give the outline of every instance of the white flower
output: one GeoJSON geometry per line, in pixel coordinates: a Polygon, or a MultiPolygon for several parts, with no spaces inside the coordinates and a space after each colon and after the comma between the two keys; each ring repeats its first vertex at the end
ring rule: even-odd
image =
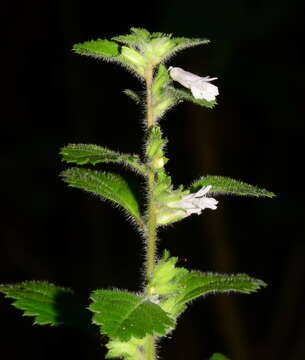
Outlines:
{"type": "Polygon", "coordinates": [[[211,185],[203,187],[197,192],[192,194],[185,195],[181,200],[170,202],[167,205],[168,207],[177,209],[176,215],[179,216],[186,217],[194,213],[200,215],[202,210],[208,208],[214,210],[217,208],[218,201],[213,198],[204,196],[210,191],[212,186],[211,185]]]}
{"type": "Polygon", "coordinates": [[[185,87],[190,89],[193,95],[197,99],[204,99],[210,101],[214,100],[219,93],[217,86],[210,83],[212,81],[217,79],[216,77],[210,78],[209,76],[205,77],[201,77],[192,73],[186,71],[181,68],[177,67],[169,67],[169,73],[173,80],[178,82],[185,87]]]}

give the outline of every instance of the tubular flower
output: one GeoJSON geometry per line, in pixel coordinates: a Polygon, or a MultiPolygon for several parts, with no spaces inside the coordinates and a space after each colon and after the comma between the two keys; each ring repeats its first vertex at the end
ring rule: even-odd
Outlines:
{"type": "Polygon", "coordinates": [[[180,200],[168,203],[167,205],[168,207],[177,209],[177,211],[180,211],[180,215],[184,215],[184,217],[188,216],[194,213],[200,215],[202,210],[208,208],[214,210],[217,208],[218,201],[213,198],[204,196],[210,191],[212,186],[210,185],[200,189],[198,192],[191,194],[186,195],[180,200]]]}
{"type": "Polygon", "coordinates": [[[218,201],[213,198],[204,196],[210,191],[212,186],[208,185],[210,186],[203,187],[195,193],[184,195],[181,199],[174,201],[166,201],[166,205],[159,208],[157,216],[157,225],[164,225],[179,221],[186,217],[190,216],[191,214],[195,214],[200,215],[203,210],[208,208],[214,210],[217,208],[218,201]]]}
{"type": "Polygon", "coordinates": [[[217,77],[211,78],[209,76],[205,77],[201,77],[192,73],[186,71],[181,68],[177,67],[169,67],[169,73],[172,79],[178,82],[185,87],[190,89],[195,99],[204,99],[208,101],[215,100],[217,95],[219,95],[218,87],[210,83],[210,82],[217,79],[217,77]]]}

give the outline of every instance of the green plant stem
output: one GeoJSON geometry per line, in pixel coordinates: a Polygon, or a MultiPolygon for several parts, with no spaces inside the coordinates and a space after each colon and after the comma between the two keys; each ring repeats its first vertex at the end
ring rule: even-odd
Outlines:
{"type": "Polygon", "coordinates": [[[153,67],[152,65],[148,65],[146,70],[145,73],[146,86],[147,96],[146,98],[147,102],[147,110],[146,108],[147,114],[146,112],[147,118],[147,127],[150,128],[153,124],[153,110],[152,95],[152,91],[153,71],[153,67]]]}
{"type": "Polygon", "coordinates": [[[147,360],[154,360],[156,359],[155,342],[155,337],[153,336],[148,336],[145,347],[146,359],[147,360]]]}
{"type": "MultiPolygon", "coordinates": [[[[153,171],[149,171],[148,176],[148,203],[147,221],[146,244],[147,247],[146,252],[146,279],[148,282],[151,278],[154,270],[156,253],[157,224],[156,223],[156,210],[152,193],[155,182],[154,173],[153,171]]],[[[147,124],[148,130],[153,124],[153,105],[152,92],[153,70],[153,66],[148,64],[145,74],[146,83],[147,99],[147,107],[146,111],[147,119],[147,124]]]]}
{"type": "MultiPolygon", "coordinates": [[[[157,228],[156,219],[156,209],[154,204],[153,193],[153,189],[155,182],[155,177],[153,171],[149,171],[148,176],[148,202],[147,221],[146,244],[146,281],[149,281],[152,277],[155,265],[156,251],[157,228]]],[[[147,98],[147,109],[146,107],[147,124],[148,130],[153,124],[153,105],[152,92],[153,70],[153,66],[149,65],[145,73],[146,84],[147,98]]],[[[155,336],[148,336],[145,346],[145,350],[146,360],[156,360],[155,341],[155,336]]]]}
{"type": "Polygon", "coordinates": [[[148,204],[148,217],[147,224],[146,247],[147,245],[146,252],[146,280],[149,281],[153,274],[155,264],[156,248],[156,239],[157,235],[156,226],[156,211],[155,206],[153,202],[152,195],[152,189],[154,185],[154,175],[151,171],[148,176],[148,189],[149,193],[148,204]]]}

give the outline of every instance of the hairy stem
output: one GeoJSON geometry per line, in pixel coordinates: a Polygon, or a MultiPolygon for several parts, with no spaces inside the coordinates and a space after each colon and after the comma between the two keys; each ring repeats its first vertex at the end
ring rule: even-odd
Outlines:
{"type": "MultiPolygon", "coordinates": [[[[155,182],[154,172],[149,170],[147,188],[149,194],[148,199],[147,224],[146,241],[146,281],[149,281],[152,277],[155,265],[156,251],[157,228],[156,219],[156,209],[154,204],[153,193],[153,189],[155,182]]],[[[153,105],[152,92],[153,70],[153,66],[149,65],[145,73],[146,84],[147,98],[147,109],[146,107],[147,124],[148,130],[153,124],[153,105]]],[[[146,360],[156,360],[155,343],[155,336],[148,336],[145,346],[145,350],[146,360]]]]}
{"type": "Polygon", "coordinates": [[[147,127],[150,128],[153,124],[153,112],[152,93],[152,89],[153,71],[153,67],[150,65],[149,64],[145,72],[146,87],[147,95],[146,99],[147,101],[147,110],[146,108],[147,114],[146,112],[147,120],[147,127]]]}
{"type": "Polygon", "coordinates": [[[148,282],[151,278],[154,270],[155,263],[156,249],[156,211],[155,206],[153,202],[152,195],[152,189],[154,185],[154,175],[151,171],[148,176],[148,187],[149,195],[148,202],[149,200],[148,207],[147,233],[146,238],[146,279],[148,282]]]}
{"type": "MultiPolygon", "coordinates": [[[[154,268],[155,264],[156,248],[156,239],[157,235],[156,226],[156,211],[152,194],[155,181],[154,175],[154,171],[149,171],[148,178],[148,203],[147,222],[146,245],[147,246],[146,253],[146,280],[149,281],[153,273],[154,268]]],[[[151,65],[147,67],[145,74],[146,83],[147,99],[147,107],[146,111],[147,119],[147,124],[148,130],[153,124],[153,112],[152,89],[153,72],[153,68],[151,65]]]]}

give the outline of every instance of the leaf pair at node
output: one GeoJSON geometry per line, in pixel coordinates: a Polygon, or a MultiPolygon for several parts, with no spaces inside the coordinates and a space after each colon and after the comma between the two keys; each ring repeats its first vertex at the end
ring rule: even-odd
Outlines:
{"type": "Polygon", "coordinates": [[[154,123],[157,123],[159,119],[163,117],[167,111],[179,103],[186,101],[192,102],[201,106],[209,108],[213,108],[217,104],[216,100],[209,101],[202,99],[195,99],[189,90],[178,88],[180,89],[175,88],[172,83],[173,82],[165,66],[162,64],[158,66],[158,70],[154,78],[152,87],[152,91],[154,102],[154,123]]]}
{"type": "Polygon", "coordinates": [[[171,314],[176,319],[182,312],[186,310],[186,304],[195,299],[209,294],[226,293],[238,293],[249,294],[256,291],[262,287],[267,285],[259,279],[252,278],[245,274],[238,274],[232,275],[195,271],[190,271],[182,267],[175,267],[179,258],[173,257],[169,257],[169,252],[165,251],[163,257],[156,266],[153,276],[147,286],[147,293],[158,296],[159,303],[162,309],[171,314]]]}
{"type": "Polygon", "coordinates": [[[116,62],[126,67],[142,78],[144,78],[147,67],[151,66],[153,67],[168,60],[174,53],[185,49],[191,47],[208,43],[209,41],[205,39],[173,38],[171,34],[164,34],[159,32],[153,33],[149,33],[146,29],[132,28],[130,34],[113,37],[112,41],[100,39],[74,45],[73,50],[77,53],[102,59],[108,61],[116,62]]]}
{"type": "MultiPolygon", "coordinates": [[[[69,186],[85,190],[122,207],[127,213],[137,224],[142,229],[144,225],[140,212],[140,207],[138,199],[140,192],[135,190],[130,180],[120,175],[115,173],[98,171],[84,168],[75,167],[66,170],[62,172],[63,179],[69,186]]],[[[101,163],[117,163],[122,164],[128,168],[141,175],[146,177],[146,165],[143,164],[137,155],[126,154],[122,154],[97,145],[85,144],[71,144],[61,149],[62,160],[70,163],[74,163],[78,165],[84,165],[88,164],[95,165],[101,163]]]]}
{"type": "MultiPolygon", "coordinates": [[[[204,99],[196,99],[188,89],[176,88],[173,85],[173,81],[169,75],[168,70],[163,64],[159,64],[158,68],[154,77],[152,87],[153,109],[153,113],[154,123],[157,124],[160,119],[164,116],[166,112],[181,102],[186,101],[194,103],[203,107],[209,108],[211,109],[217,104],[216,100],[208,101],[204,99]]],[[[145,105],[146,98],[145,94],[128,89],[124,90],[125,94],[138,104],[145,105]]]]}
{"type": "Polygon", "coordinates": [[[10,285],[0,285],[0,292],[4,293],[6,297],[14,299],[13,305],[18,309],[23,310],[25,316],[34,316],[34,324],[45,325],[67,325],[74,326],[96,332],[92,324],[99,325],[100,333],[109,337],[111,341],[106,345],[109,350],[107,358],[120,357],[136,360],[140,359],[143,352],[143,346],[148,336],[164,336],[176,327],[177,318],[186,308],[186,304],[199,297],[210,294],[234,292],[249,294],[266,285],[261,281],[244,274],[230,275],[223,274],[205,273],[197,271],[190,271],[184,268],[176,266],[177,258],[169,256],[169,252],[165,251],[163,257],[156,266],[152,278],[141,295],[118,290],[95,290],[90,297],[91,303],[88,309],[94,314],[90,320],[90,312],[86,309],[87,305],[76,296],[71,289],[59,287],[43,281],[33,281],[10,285]]]}
{"type": "MultiPolygon", "coordinates": [[[[153,125],[149,131],[145,151],[146,163],[144,164],[137,155],[119,153],[97,145],[73,144],[64,147],[61,151],[63,161],[80,165],[106,163],[119,163],[139,174],[146,177],[149,171],[154,171],[155,183],[152,193],[156,208],[158,225],[166,225],[181,220],[190,214],[183,207],[193,203],[192,194],[196,195],[204,187],[211,187],[206,196],[225,194],[262,197],[274,197],[273,193],[242,182],[225,177],[217,176],[209,176],[203,177],[196,181],[186,190],[182,185],[177,189],[173,188],[171,177],[166,173],[164,166],[168,160],[164,154],[167,141],[164,137],[159,126],[153,125]]],[[[66,170],[62,173],[64,180],[69,186],[79,188],[111,201],[115,204],[121,206],[140,228],[144,229],[144,219],[140,209],[144,206],[139,202],[141,191],[126,178],[118,174],[76,167],[66,170]]]]}
{"type": "MultiPolygon", "coordinates": [[[[205,107],[212,108],[216,105],[216,101],[207,101],[203,99],[196,99],[188,89],[176,88],[172,85],[172,80],[169,75],[168,70],[163,64],[172,56],[179,51],[191,47],[209,43],[208,39],[175,38],[170,34],[165,34],[157,32],[150,34],[146,29],[131,28],[130,34],[113,37],[111,41],[100,39],[74,45],[73,50],[78,54],[90,56],[104,60],[119,63],[131,71],[143,80],[145,80],[148,72],[155,72],[152,87],[152,97],[153,101],[152,108],[154,124],[170,109],[177,104],[183,101],[189,101],[205,107]]],[[[127,89],[123,92],[137,103],[142,105],[146,105],[146,94],[127,89]]]]}

